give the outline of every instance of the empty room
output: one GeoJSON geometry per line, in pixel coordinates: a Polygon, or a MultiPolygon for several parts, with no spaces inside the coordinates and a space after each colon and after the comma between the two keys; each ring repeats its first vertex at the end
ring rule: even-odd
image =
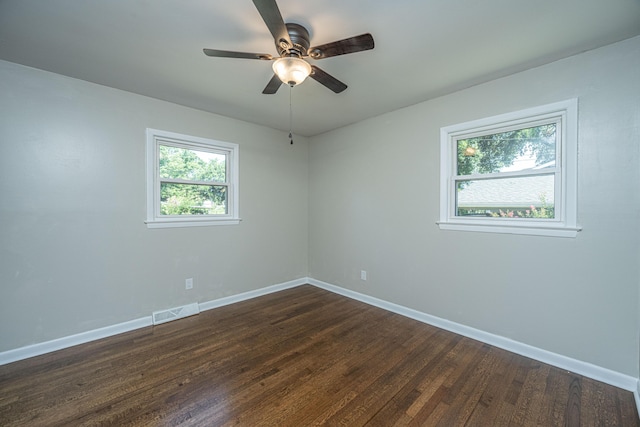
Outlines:
{"type": "Polygon", "coordinates": [[[0,426],[136,425],[343,426],[640,426],[640,0],[443,1],[143,0],[0,0],[0,426]]]}

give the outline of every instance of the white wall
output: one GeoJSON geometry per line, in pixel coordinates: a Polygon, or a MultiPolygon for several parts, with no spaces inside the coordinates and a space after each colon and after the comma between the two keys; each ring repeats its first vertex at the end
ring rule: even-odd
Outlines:
{"type": "Polygon", "coordinates": [[[638,308],[640,276],[638,258],[640,237],[640,38],[636,38],[514,75],[368,120],[313,138],[310,143],[309,272],[311,277],[482,330],[638,378],[639,344],[638,308]],[[578,220],[584,229],[575,239],[442,231],[435,225],[439,212],[439,127],[562,100],[579,97],[579,191],[578,220]],[[360,269],[368,270],[368,281],[360,281],[360,269]]]}
{"type": "Polygon", "coordinates": [[[285,133],[6,62],[0,61],[0,352],[148,316],[154,311],[196,301],[207,301],[307,276],[307,241],[308,141],[300,136],[291,147],[285,133]],[[240,225],[170,229],[147,229],[145,225],[145,128],[149,127],[240,144],[240,225]],[[184,279],[194,277],[194,290],[184,291],[184,279]]]}

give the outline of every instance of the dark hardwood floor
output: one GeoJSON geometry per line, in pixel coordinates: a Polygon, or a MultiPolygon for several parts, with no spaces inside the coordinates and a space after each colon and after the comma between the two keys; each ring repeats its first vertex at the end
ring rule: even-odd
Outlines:
{"type": "Polygon", "coordinates": [[[327,426],[391,425],[447,426],[640,426],[632,393],[376,308],[311,286],[303,286],[209,311],[189,318],[139,330],[0,367],[0,426],[158,425],[327,426]]]}

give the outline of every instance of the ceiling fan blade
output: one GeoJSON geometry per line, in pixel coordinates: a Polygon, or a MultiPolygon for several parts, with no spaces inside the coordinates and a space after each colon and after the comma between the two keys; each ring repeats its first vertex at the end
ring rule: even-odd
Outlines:
{"type": "Polygon", "coordinates": [[[321,59],[346,54],[369,50],[374,48],[374,41],[372,35],[368,33],[314,47],[309,49],[309,56],[314,59],[321,59]]]}
{"type": "Polygon", "coordinates": [[[279,9],[275,0],[253,0],[254,4],[261,16],[272,35],[277,45],[286,50],[292,47],[293,45],[291,41],[285,24],[279,9]]]}
{"type": "Polygon", "coordinates": [[[336,93],[339,93],[347,89],[347,85],[332,76],[314,65],[312,65],[312,72],[310,75],[310,77],[336,93]]]}
{"type": "Polygon", "coordinates": [[[281,86],[282,82],[279,77],[275,74],[274,75],[269,82],[265,88],[262,93],[265,94],[275,94],[279,88],[281,86]]]}
{"type": "Polygon", "coordinates": [[[204,51],[205,55],[213,57],[239,58],[242,59],[250,59],[269,60],[273,59],[272,55],[268,54],[262,54],[241,52],[210,49],[205,48],[204,51]]]}

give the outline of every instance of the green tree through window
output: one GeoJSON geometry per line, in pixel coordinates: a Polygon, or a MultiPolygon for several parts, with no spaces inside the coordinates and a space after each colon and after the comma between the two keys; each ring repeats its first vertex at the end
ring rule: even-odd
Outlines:
{"type": "Polygon", "coordinates": [[[463,175],[482,174],[498,172],[503,168],[511,166],[518,157],[529,156],[535,159],[535,165],[539,166],[555,160],[556,152],[556,123],[539,126],[465,139],[457,140],[457,175],[463,175]]]}
{"type": "Polygon", "coordinates": [[[199,215],[222,214],[227,213],[226,155],[165,145],[159,145],[160,200],[160,215],[199,215]]]}

